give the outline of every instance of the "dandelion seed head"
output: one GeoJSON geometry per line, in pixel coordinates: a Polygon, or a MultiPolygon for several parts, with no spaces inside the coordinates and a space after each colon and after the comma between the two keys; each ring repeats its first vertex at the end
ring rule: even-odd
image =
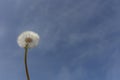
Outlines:
{"type": "Polygon", "coordinates": [[[38,34],[32,31],[26,31],[22,33],[18,36],[17,42],[20,47],[25,48],[26,46],[27,44],[28,46],[28,48],[32,48],[37,46],[39,42],[39,40],[40,38],[38,34]]]}

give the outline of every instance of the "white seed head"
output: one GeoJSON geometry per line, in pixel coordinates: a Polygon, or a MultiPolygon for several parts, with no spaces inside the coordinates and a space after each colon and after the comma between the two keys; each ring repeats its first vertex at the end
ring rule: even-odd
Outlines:
{"type": "Polygon", "coordinates": [[[38,45],[39,40],[40,38],[38,34],[34,32],[30,31],[26,31],[22,33],[21,33],[18,38],[17,41],[18,45],[23,48],[27,47],[25,46],[28,45],[28,48],[32,48],[38,45]]]}

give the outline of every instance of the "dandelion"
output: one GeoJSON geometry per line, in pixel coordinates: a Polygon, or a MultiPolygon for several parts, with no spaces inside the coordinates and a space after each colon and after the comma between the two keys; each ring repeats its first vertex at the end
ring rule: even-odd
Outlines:
{"type": "Polygon", "coordinates": [[[25,54],[24,58],[25,68],[26,72],[27,80],[30,80],[30,78],[27,65],[27,59],[28,49],[31,48],[36,47],[38,45],[39,39],[39,35],[37,33],[30,31],[27,31],[23,32],[23,33],[19,35],[17,42],[19,46],[25,49],[25,54]]]}

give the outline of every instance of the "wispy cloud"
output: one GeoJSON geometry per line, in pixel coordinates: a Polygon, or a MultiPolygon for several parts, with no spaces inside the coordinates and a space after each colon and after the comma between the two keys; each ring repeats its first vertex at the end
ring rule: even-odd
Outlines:
{"type": "Polygon", "coordinates": [[[22,50],[17,47],[17,44],[14,39],[17,39],[17,35],[23,31],[28,30],[32,30],[40,34],[41,38],[39,47],[35,49],[36,51],[32,50],[30,51],[29,58],[30,71],[32,75],[32,79],[43,79],[45,80],[49,78],[49,80],[79,80],[77,79],[86,80],[116,80],[120,79],[119,74],[120,73],[119,68],[119,53],[120,37],[119,39],[120,30],[119,25],[120,27],[119,4],[118,0],[111,1],[113,0],[106,0],[102,1],[98,0],[56,0],[37,0],[21,1],[17,0],[17,1],[13,0],[13,2],[2,2],[0,10],[1,11],[0,16],[1,17],[0,22],[3,19],[4,24],[0,23],[1,27],[0,28],[0,34],[1,40],[4,39],[5,45],[0,45],[1,55],[0,63],[1,65],[0,70],[1,80],[5,80],[9,78],[13,80],[12,76],[17,80],[19,76],[23,80],[24,76],[23,66],[22,61],[23,57],[22,50]],[[10,76],[5,77],[6,73],[10,76]],[[2,49],[3,46],[6,49],[2,49]],[[13,72],[13,75],[10,73],[13,72]],[[36,73],[37,75],[32,74],[36,73]],[[30,54],[33,52],[34,54],[30,54]],[[7,50],[6,46],[7,44],[7,50]]]}

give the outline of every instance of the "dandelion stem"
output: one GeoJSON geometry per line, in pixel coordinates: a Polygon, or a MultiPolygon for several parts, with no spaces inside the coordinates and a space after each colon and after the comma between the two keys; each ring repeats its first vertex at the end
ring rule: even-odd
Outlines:
{"type": "Polygon", "coordinates": [[[25,50],[24,61],[26,74],[27,80],[30,80],[28,69],[27,63],[27,59],[28,49],[28,45],[26,45],[25,50]]]}

